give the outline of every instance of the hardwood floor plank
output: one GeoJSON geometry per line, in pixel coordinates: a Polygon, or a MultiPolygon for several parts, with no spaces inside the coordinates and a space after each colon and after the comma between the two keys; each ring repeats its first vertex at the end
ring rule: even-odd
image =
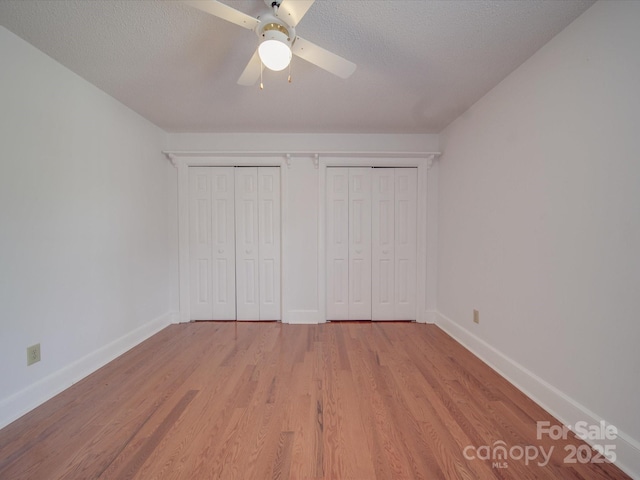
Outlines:
{"type": "Polygon", "coordinates": [[[349,322],[311,325],[247,322],[200,322],[172,325],[0,431],[0,478],[33,480],[109,478],[154,479],[393,479],[628,479],[614,464],[565,463],[566,448],[585,449],[583,442],[570,435],[566,440],[537,439],[536,421],[545,420],[557,425],[557,420],[435,326],[410,323],[349,322]],[[552,452],[546,465],[510,458],[502,465],[478,457],[479,448],[497,446],[541,448],[552,452]],[[477,458],[467,458],[468,447],[477,458]]]}
{"type": "MultiPolygon", "coordinates": [[[[174,425],[187,408],[194,398],[199,392],[196,390],[189,390],[162,420],[160,424],[154,430],[152,434],[145,438],[141,445],[136,447],[128,462],[120,468],[114,471],[109,471],[108,467],[101,476],[108,478],[129,479],[134,478],[144,463],[151,454],[158,446],[166,434],[174,425]]],[[[75,478],[80,478],[76,475],[75,478]]]]}
{"type": "Polygon", "coordinates": [[[294,434],[293,432],[281,432],[278,443],[278,448],[271,477],[275,480],[280,479],[285,479],[289,478],[289,474],[291,459],[291,453],[294,434]]]}

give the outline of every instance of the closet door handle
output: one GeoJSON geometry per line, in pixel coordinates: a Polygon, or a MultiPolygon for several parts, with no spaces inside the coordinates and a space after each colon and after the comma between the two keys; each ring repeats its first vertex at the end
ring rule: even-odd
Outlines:
{"type": "Polygon", "coordinates": [[[386,255],[387,254],[389,253],[389,250],[387,249],[383,249],[382,253],[386,255]]]}
{"type": "Polygon", "coordinates": [[[224,250],[223,249],[219,249],[218,252],[219,254],[223,254],[224,252],[224,250]]]}
{"type": "Polygon", "coordinates": [[[246,249],[246,254],[248,255],[252,253],[252,250],[250,249],[246,249]]]}

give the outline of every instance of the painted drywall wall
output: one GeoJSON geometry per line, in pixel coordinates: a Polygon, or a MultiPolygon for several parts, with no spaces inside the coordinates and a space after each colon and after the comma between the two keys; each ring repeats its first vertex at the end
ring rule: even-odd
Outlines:
{"type": "MultiPolygon", "coordinates": [[[[320,203],[323,197],[322,180],[323,169],[314,165],[313,153],[344,152],[344,163],[349,164],[349,155],[361,155],[365,152],[384,157],[388,152],[390,165],[396,162],[399,151],[411,154],[438,151],[438,135],[397,135],[327,134],[168,134],[165,149],[169,151],[188,152],[272,152],[292,154],[290,166],[286,167],[286,189],[282,207],[285,215],[283,222],[282,269],[283,275],[283,321],[295,323],[315,323],[324,322],[324,279],[322,275],[325,258],[322,248],[322,210],[320,203]]],[[[427,272],[426,287],[422,294],[426,299],[426,309],[429,313],[420,316],[427,321],[432,321],[435,308],[437,250],[436,245],[436,231],[437,169],[434,165],[427,173],[428,212],[420,212],[428,217],[427,236],[429,243],[426,256],[427,272]]]]}
{"type": "Polygon", "coordinates": [[[319,193],[318,178],[318,170],[314,167],[313,162],[308,159],[305,161],[293,161],[287,173],[288,179],[287,199],[283,199],[287,204],[287,212],[286,225],[290,226],[288,234],[283,237],[282,254],[284,278],[286,288],[284,293],[287,297],[288,317],[294,321],[304,322],[310,319],[320,321],[317,316],[320,311],[320,305],[324,300],[319,298],[319,260],[318,232],[319,212],[318,198],[319,193]]]}
{"type": "Polygon", "coordinates": [[[640,276],[640,134],[640,55],[640,2],[597,2],[593,6],[446,129],[440,138],[443,155],[439,164],[438,283],[439,324],[481,354],[565,422],[606,420],[622,431],[618,452],[621,465],[640,477],[640,417],[638,413],[640,356],[639,294],[640,276]],[[473,324],[473,308],[480,311],[480,325],[473,324]]]}
{"type": "Polygon", "coordinates": [[[331,151],[350,152],[421,152],[438,151],[438,135],[434,134],[278,134],[229,133],[224,134],[188,133],[168,133],[166,140],[165,149],[175,151],[244,151],[281,152],[287,150],[292,152],[299,151],[305,151],[319,153],[331,151]]]}
{"type": "Polygon", "coordinates": [[[171,287],[171,260],[176,254],[170,250],[170,205],[167,200],[170,179],[176,174],[161,153],[165,133],[8,31],[0,27],[0,144],[2,148],[0,163],[0,391],[0,426],[4,425],[171,322],[172,301],[178,297],[171,287]],[[42,362],[26,367],[26,346],[40,343],[42,362]]]}

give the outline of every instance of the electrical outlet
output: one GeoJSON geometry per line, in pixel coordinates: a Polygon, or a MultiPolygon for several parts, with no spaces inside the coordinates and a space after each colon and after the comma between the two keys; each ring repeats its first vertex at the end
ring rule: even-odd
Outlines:
{"type": "Polygon", "coordinates": [[[27,366],[29,366],[40,361],[41,357],[40,345],[38,342],[38,344],[31,346],[27,348],[27,366]]]}
{"type": "Polygon", "coordinates": [[[473,311],[473,319],[474,323],[479,324],[480,322],[479,315],[479,311],[475,309],[473,311]]]}

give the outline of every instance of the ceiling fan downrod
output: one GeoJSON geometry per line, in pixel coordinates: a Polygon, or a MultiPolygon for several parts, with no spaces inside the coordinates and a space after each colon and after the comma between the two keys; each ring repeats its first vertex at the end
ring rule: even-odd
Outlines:
{"type": "MultiPolygon", "coordinates": [[[[273,10],[274,15],[276,15],[277,17],[278,10],[280,6],[281,2],[279,1],[274,1],[276,0],[272,1],[270,5],[273,10]]],[[[269,0],[265,0],[265,3],[269,4],[269,0]]]]}

